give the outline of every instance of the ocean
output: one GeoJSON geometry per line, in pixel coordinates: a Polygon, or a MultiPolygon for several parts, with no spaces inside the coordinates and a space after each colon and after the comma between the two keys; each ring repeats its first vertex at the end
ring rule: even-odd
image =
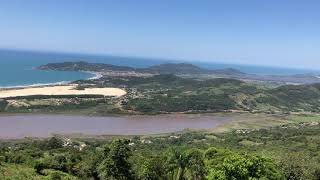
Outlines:
{"type": "MultiPolygon", "coordinates": [[[[85,79],[92,78],[94,75],[82,72],[56,72],[35,70],[34,68],[41,65],[54,62],[77,61],[82,61],[93,62],[136,67],[146,67],[163,63],[168,63],[172,62],[175,63],[184,62],[177,60],[169,60],[146,58],[126,57],[106,56],[65,53],[53,53],[9,50],[0,50],[0,87],[10,87],[27,86],[48,84],[63,83],[81,79],[85,79]]],[[[211,69],[234,68],[246,73],[255,74],[285,75],[310,73],[319,74],[319,72],[309,70],[301,69],[280,68],[243,65],[216,63],[208,63],[193,61],[192,64],[205,68],[211,69]]]]}

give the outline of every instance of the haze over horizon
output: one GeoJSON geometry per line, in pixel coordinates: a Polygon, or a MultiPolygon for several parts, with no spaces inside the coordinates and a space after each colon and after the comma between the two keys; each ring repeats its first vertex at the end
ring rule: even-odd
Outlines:
{"type": "Polygon", "coordinates": [[[264,2],[251,0],[237,1],[214,1],[188,2],[180,0],[172,1],[166,0],[153,2],[142,0],[137,2],[129,1],[98,1],[90,2],[80,0],[76,2],[72,1],[48,1],[32,0],[28,1],[16,0],[5,0],[0,2],[0,19],[1,23],[0,36],[0,48],[9,49],[22,49],[40,51],[46,51],[125,56],[147,57],[186,60],[199,60],[209,62],[229,63],[301,68],[320,69],[319,59],[320,39],[319,33],[320,27],[320,11],[319,13],[320,2],[311,0],[306,1],[290,0],[278,1],[272,0],[264,2]]]}

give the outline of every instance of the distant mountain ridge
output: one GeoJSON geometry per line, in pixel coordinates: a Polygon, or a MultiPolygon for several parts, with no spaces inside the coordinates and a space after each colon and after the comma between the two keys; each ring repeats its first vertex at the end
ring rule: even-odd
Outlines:
{"type": "Polygon", "coordinates": [[[216,74],[233,75],[246,74],[236,69],[230,68],[213,70],[209,70],[207,69],[201,68],[192,64],[184,63],[176,63],[178,64],[172,63],[165,63],[167,64],[162,64],[154,66],[147,68],[147,70],[155,72],[157,72],[160,74],[186,74],[190,73],[203,74],[210,74],[214,73],[216,74]]]}
{"type": "Polygon", "coordinates": [[[176,64],[172,63],[165,63],[167,64],[162,64],[149,67],[150,68],[145,68],[146,71],[155,72],[159,73],[160,74],[173,74],[182,73],[180,74],[187,73],[202,73],[208,71],[206,70],[191,64],[183,63],[176,64]]]}
{"type": "Polygon", "coordinates": [[[223,78],[237,79],[242,80],[249,81],[253,81],[274,82],[288,84],[307,84],[320,83],[320,78],[315,75],[306,74],[296,75],[265,75],[247,74],[236,69],[231,68],[211,70],[199,67],[192,64],[186,63],[169,63],[151,66],[146,68],[137,68],[126,66],[121,66],[109,64],[99,63],[90,63],[83,61],[76,62],[50,63],[36,68],[40,70],[65,71],[82,71],[101,72],[119,74],[123,76],[127,76],[134,75],[138,76],[144,74],[154,75],[161,74],[172,74],[186,76],[194,78],[202,79],[223,78]]]}
{"type": "Polygon", "coordinates": [[[135,68],[133,68],[125,66],[118,66],[109,64],[99,63],[90,63],[83,61],[80,61],[76,62],[72,62],[54,63],[50,63],[39,67],[36,69],[44,70],[63,71],[91,71],[95,72],[106,71],[135,71],[135,68]]]}
{"type": "Polygon", "coordinates": [[[42,70],[65,71],[91,71],[95,72],[112,71],[133,71],[141,73],[166,74],[210,74],[233,75],[243,75],[246,74],[236,69],[228,68],[227,69],[211,70],[201,68],[192,64],[184,63],[169,63],[152,66],[145,68],[136,68],[125,66],[120,66],[108,64],[100,63],[90,63],[83,61],[76,62],[51,63],[36,68],[42,70]]]}

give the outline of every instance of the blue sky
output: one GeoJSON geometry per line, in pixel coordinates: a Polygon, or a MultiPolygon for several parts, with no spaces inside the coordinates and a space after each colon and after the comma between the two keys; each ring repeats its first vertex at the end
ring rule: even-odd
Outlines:
{"type": "Polygon", "coordinates": [[[88,0],[0,0],[0,48],[90,53],[150,57],[232,63],[266,65],[320,69],[320,1],[302,0],[268,0],[264,1],[256,0],[116,0],[112,1],[88,0]]]}

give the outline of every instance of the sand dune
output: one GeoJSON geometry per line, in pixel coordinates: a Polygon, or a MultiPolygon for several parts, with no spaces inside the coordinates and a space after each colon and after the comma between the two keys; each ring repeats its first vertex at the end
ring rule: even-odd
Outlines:
{"type": "Polygon", "coordinates": [[[68,85],[64,86],[58,86],[38,87],[31,87],[20,89],[6,89],[0,90],[0,98],[14,97],[21,96],[43,95],[95,95],[114,96],[121,96],[126,94],[127,93],[123,90],[118,88],[87,88],[84,90],[77,90],[73,89],[77,86],[73,85],[68,85]]]}

